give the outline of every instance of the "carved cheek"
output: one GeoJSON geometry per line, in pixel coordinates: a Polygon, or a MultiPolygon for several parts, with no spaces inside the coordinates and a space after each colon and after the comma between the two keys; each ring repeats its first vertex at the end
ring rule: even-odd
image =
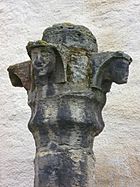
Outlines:
{"type": "Polygon", "coordinates": [[[122,78],[124,78],[128,77],[129,71],[129,64],[123,63],[125,64],[122,64],[121,72],[122,76],[122,78]]]}
{"type": "Polygon", "coordinates": [[[117,77],[116,82],[117,82],[121,84],[122,83],[126,83],[127,81],[129,72],[127,67],[124,67],[120,69],[116,69],[115,75],[116,73],[116,79],[117,77]]]}
{"type": "Polygon", "coordinates": [[[123,70],[123,78],[122,78],[124,82],[127,82],[128,77],[129,73],[129,65],[127,65],[123,70]]]}
{"type": "Polygon", "coordinates": [[[115,65],[113,66],[113,70],[114,78],[120,79],[120,80],[127,76],[128,76],[129,68],[129,64],[121,61],[116,61],[115,65]]]}

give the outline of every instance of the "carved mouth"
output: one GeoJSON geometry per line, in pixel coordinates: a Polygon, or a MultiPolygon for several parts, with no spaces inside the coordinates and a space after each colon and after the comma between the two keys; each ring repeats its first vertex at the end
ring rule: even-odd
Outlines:
{"type": "Polygon", "coordinates": [[[122,84],[125,83],[127,83],[128,77],[129,76],[125,76],[122,80],[122,84]]]}
{"type": "Polygon", "coordinates": [[[41,68],[40,68],[39,72],[39,76],[41,76],[45,75],[48,71],[48,67],[43,68],[45,69],[41,68]]]}
{"type": "Polygon", "coordinates": [[[128,76],[124,77],[123,81],[124,80],[128,80],[128,76]]]}
{"type": "Polygon", "coordinates": [[[122,84],[127,83],[128,77],[128,75],[127,75],[123,77],[122,78],[115,81],[114,82],[118,84],[122,84]]]}

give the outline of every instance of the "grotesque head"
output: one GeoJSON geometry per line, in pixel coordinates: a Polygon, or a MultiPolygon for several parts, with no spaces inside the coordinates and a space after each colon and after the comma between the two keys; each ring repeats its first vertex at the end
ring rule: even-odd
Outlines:
{"type": "Polygon", "coordinates": [[[116,52],[116,54],[114,54],[114,56],[111,61],[109,68],[109,72],[111,77],[112,82],[114,82],[118,84],[122,84],[126,83],[128,78],[129,72],[129,66],[132,61],[132,59],[130,58],[131,57],[121,52],[116,52]]]}
{"type": "Polygon", "coordinates": [[[55,55],[53,49],[46,47],[40,47],[38,48],[34,48],[31,53],[31,57],[34,70],[38,73],[38,76],[44,76],[48,74],[48,75],[53,72],[55,65],[55,55]]]}
{"type": "Polygon", "coordinates": [[[56,58],[55,54],[54,47],[50,45],[43,41],[38,41],[34,42],[29,42],[27,46],[27,50],[30,57],[32,61],[32,69],[34,76],[36,84],[39,80],[40,83],[40,79],[43,79],[42,82],[47,81],[50,79],[52,79],[53,73],[55,69],[56,58]]]}
{"type": "Polygon", "coordinates": [[[109,92],[112,84],[112,82],[114,82],[118,84],[122,84],[127,82],[127,80],[129,72],[129,66],[132,61],[131,57],[128,55],[120,51],[116,51],[118,52],[104,52],[94,55],[93,60],[93,70],[95,74],[93,76],[93,80],[92,85],[93,89],[94,87],[99,89],[103,91],[105,93],[109,92]]]}

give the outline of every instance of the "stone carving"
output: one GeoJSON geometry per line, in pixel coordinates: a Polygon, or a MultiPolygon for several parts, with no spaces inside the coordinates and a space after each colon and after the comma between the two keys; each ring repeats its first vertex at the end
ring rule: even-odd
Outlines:
{"type": "Polygon", "coordinates": [[[106,93],[110,91],[111,86],[112,82],[119,84],[127,83],[127,81],[129,70],[129,66],[132,60],[131,57],[124,53],[119,51],[115,52],[107,52],[99,53],[93,56],[93,62],[92,60],[93,66],[93,68],[94,72],[92,86],[97,88],[98,89],[99,89],[106,93]]]}
{"type": "Polygon", "coordinates": [[[104,128],[104,123],[102,117],[102,110],[106,102],[106,93],[110,91],[112,82],[119,84],[127,83],[127,81],[129,70],[129,66],[132,60],[130,56],[122,52],[106,52],[98,53],[96,38],[93,35],[86,27],[78,25],[65,23],[54,25],[44,31],[42,40],[34,42],[29,42],[27,46],[27,51],[31,61],[28,61],[11,66],[8,69],[11,81],[14,86],[22,86],[27,90],[28,98],[28,103],[31,108],[32,114],[28,126],[35,140],[36,149],[35,166],[35,177],[34,186],[37,187],[94,187],[94,168],[95,160],[92,148],[94,139],[104,128]]]}

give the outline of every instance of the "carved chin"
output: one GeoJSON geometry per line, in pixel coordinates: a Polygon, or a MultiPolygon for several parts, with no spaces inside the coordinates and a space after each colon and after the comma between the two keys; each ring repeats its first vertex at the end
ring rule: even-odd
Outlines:
{"type": "Polygon", "coordinates": [[[39,72],[39,76],[44,76],[46,73],[47,72],[41,71],[39,72]]]}
{"type": "Polygon", "coordinates": [[[121,80],[125,83],[127,83],[128,77],[128,76],[125,77],[121,80]]]}
{"type": "Polygon", "coordinates": [[[120,80],[113,81],[118,84],[123,84],[127,83],[128,77],[127,75],[126,77],[125,77],[120,80]]]}
{"type": "Polygon", "coordinates": [[[39,76],[43,76],[47,74],[48,70],[48,68],[46,68],[39,71],[39,76]]]}

